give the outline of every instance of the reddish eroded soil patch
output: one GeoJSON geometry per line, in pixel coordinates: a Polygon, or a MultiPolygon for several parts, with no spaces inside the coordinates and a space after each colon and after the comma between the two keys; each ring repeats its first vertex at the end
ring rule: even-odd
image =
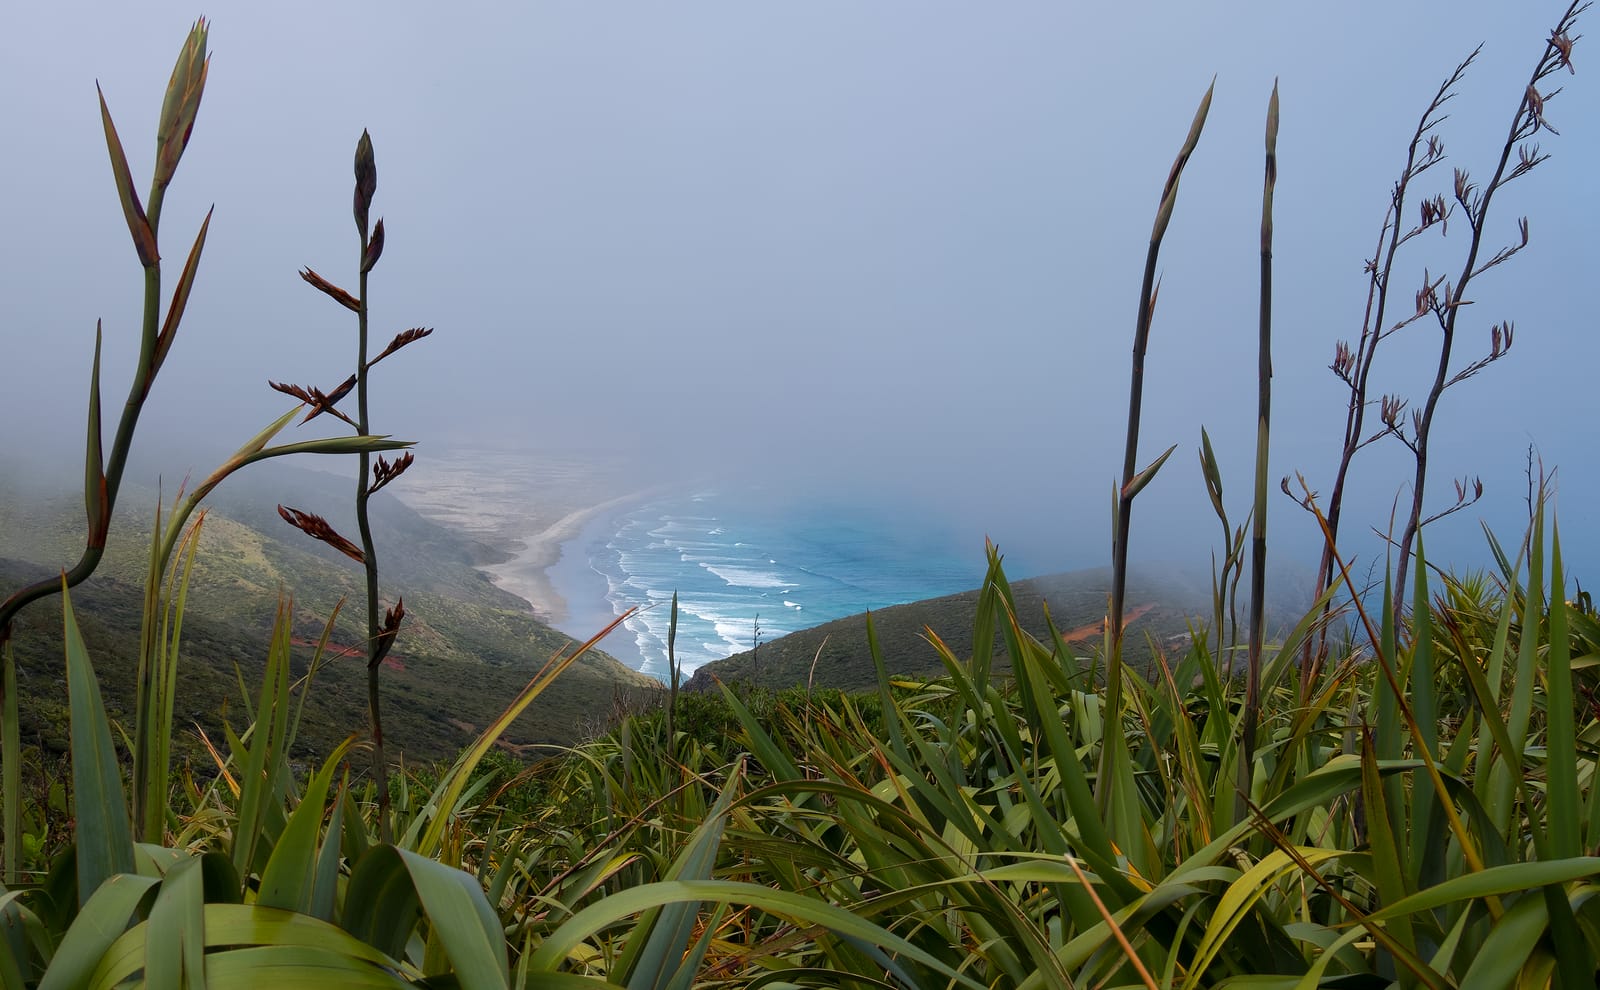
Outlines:
{"type": "MultiPolygon", "coordinates": [[[[331,642],[326,647],[324,660],[335,660],[347,657],[362,657],[365,651],[355,646],[344,647],[331,642]]],[[[388,669],[402,671],[406,669],[403,657],[392,652],[383,660],[383,666],[388,669]]],[[[315,649],[320,641],[301,637],[291,637],[291,645],[315,649]]]]}
{"type": "MultiPolygon", "coordinates": [[[[1068,642],[1088,640],[1103,636],[1105,632],[1105,621],[1103,617],[1099,622],[1090,623],[1066,632],[1062,633],[1063,640],[1068,642]]],[[[1130,625],[1152,609],[1154,606],[1151,602],[1135,607],[1124,616],[1124,627],[1130,625]]]]}

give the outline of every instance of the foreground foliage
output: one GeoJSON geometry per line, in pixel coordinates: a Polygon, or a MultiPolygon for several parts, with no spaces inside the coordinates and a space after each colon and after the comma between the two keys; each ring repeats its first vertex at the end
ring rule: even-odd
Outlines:
{"type": "MultiPolygon", "coordinates": [[[[596,641],[556,654],[449,769],[390,788],[351,781],[352,737],[308,769],[290,759],[334,619],[302,677],[291,669],[292,606],[280,605],[258,687],[240,686],[243,728],[202,740],[214,768],[173,772],[171,743],[184,611],[200,527],[182,524],[209,487],[243,464],[312,446],[266,447],[294,413],[277,420],[153,529],[133,734],[109,716],[69,592],[98,561],[111,504],[99,458],[97,389],[93,390],[86,485],[92,533],[82,564],[49,588],[30,586],[5,611],[59,590],[71,757],[70,789],[22,783],[13,657],[4,654],[5,875],[0,892],[0,983],[7,987],[229,986],[694,987],[1591,987],[1600,968],[1600,809],[1592,672],[1600,652],[1600,623],[1586,597],[1568,603],[1560,542],[1533,498],[1529,533],[1512,555],[1492,541],[1499,573],[1463,581],[1429,573],[1418,541],[1411,583],[1384,589],[1371,615],[1339,565],[1323,596],[1272,650],[1261,643],[1265,456],[1257,459],[1252,636],[1241,672],[1222,626],[1230,568],[1236,588],[1242,526],[1217,582],[1215,622],[1144,671],[1123,660],[1122,578],[1131,503],[1172,451],[1135,474],[1138,374],[1116,520],[1113,603],[1101,649],[1082,659],[1053,625],[1032,636],[992,549],[965,656],[928,634],[945,675],[931,680],[894,680],[868,623],[876,692],[767,695],[720,688],[721,706],[672,697],[670,712],[629,717],[610,735],[520,773],[490,754],[509,725],[596,641]],[[15,864],[48,848],[23,794],[74,811],[73,839],[44,872],[22,876],[15,864]],[[1340,599],[1352,609],[1342,648],[1322,653],[1340,599]],[[134,765],[128,788],[118,742],[134,765]]],[[[204,80],[204,27],[198,24],[181,58],[164,120],[154,202],[174,168],[204,80]]],[[[141,212],[107,114],[106,131],[131,232],[146,269],[154,267],[154,210],[141,212]]],[[[1163,194],[1150,261],[1176,201],[1178,175],[1203,126],[1208,93],[1163,194]]],[[[1268,273],[1276,100],[1269,113],[1262,272],[1268,273]]],[[[1266,446],[1269,295],[1263,282],[1261,445],[1266,446]]],[[[325,452],[395,449],[393,442],[364,435],[315,448],[325,452]]],[[[1230,532],[1207,439],[1203,462],[1226,537],[1230,532]]],[[[1135,363],[1155,298],[1147,277],[1135,363]]],[[[1563,29],[1550,40],[1564,62],[1571,45],[1563,29]]]]}
{"type": "MultiPolygon", "coordinates": [[[[1502,597],[1466,612],[1451,580],[1433,610],[1425,568],[1412,594],[1417,619],[1408,630],[1390,614],[1374,617],[1369,640],[1301,696],[1293,640],[1282,645],[1263,678],[1262,733],[1244,816],[1237,816],[1232,767],[1241,742],[1243,685],[1220,675],[1202,640],[1149,679],[1129,675],[1130,710],[1113,725],[1082,661],[1017,629],[998,560],[991,571],[984,615],[1017,677],[1003,682],[989,676],[990,657],[944,655],[948,677],[924,683],[881,682],[877,716],[848,699],[780,706],[770,723],[752,716],[731,689],[725,701],[743,720],[741,734],[717,751],[685,736],[666,741],[642,718],[543,773],[559,791],[552,808],[607,808],[607,816],[547,822],[537,859],[550,860],[551,834],[619,835],[528,879],[542,897],[583,866],[628,859],[628,885],[660,876],[718,787],[739,786],[715,873],[840,904],[987,986],[1298,986],[1401,985],[1430,986],[1592,985],[1600,934],[1592,896],[1600,860],[1584,854],[1596,843],[1593,712],[1574,702],[1574,659],[1584,674],[1597,645],[1593,612],[1545,594],[1564,585],[1557,541],[1546,541],[1539,521],[1523,558],[1502,561],[1502,597]],[[1096,758],[1109,732],[1121,734],[1131,755],[1125,777],[1113,783],[1134,827],[1108,828],[1091,800],[1096,758]],[[1441,719],[1440,685],[1466,684],[1467,706],[1441,719]],[[742,748],[754,763],[728,758],[742,748]]],[[[727,907],[704,915],[713,932],[701,974],[764,974],[802,985],[837,985],[843,972],[867,982],[890,974],[849,939],[797,926],[769,912],[727,907]]],[[[901,959],[899,981],[912,987],[948,985],[938,972],[901,959]]]]}
{"type": "Polygon", "coordinates": [[[38,881],[1,894],[0,977],[10,986],[198,985],[202,980],[268,986],[292,978],[320,985],[605,986],[1363,986],[1593,985],[1600,934],[1594,741],[1600,728],[1587,698],[1600,627],[1588,604],[1564,602],[1559,540],[1545,535],[1541,513],[1516,560],[1502,556],[1498,595],[1417,573],[1411,621],[1358,617],[1363,643],[1307,689],[1297,682],[1295,638],[1317,634],[1309,620],[1278,650],[1263,677],[1261,734],[1243,817],[1232,771],[1243,731],[1242,690],[1199,638],[1148,678],[1128,671],[1129,709],[1111,721],[1091,663],[1020,631],[998,555],[992,558],[973,642],[996,644],[1012,676],[993,677],[995,651],[957,657],[934,642],[948,673],[935,681],[893,682],[881,666],[877,695],[798,692],[747,699],[725,687],[720,705],[688,702],[670,739],[661,712],[633,716],[610,735],[517,775],[503,758],[479,773],[496,735],[572,658],[555,660],[472,749],[428,788],[402,787],[395,802],[396,841],[379,843],[375,796],[349,781],[346,744],[301,783],[287,760],[309,683],[290,684],[287,626],[280,620],[248,730],[217,741],[215,779],[187,778],[167,809],[167,843],[135,843],[113,739],[68,599],[63,630],[72,704],[77,843],[38,881]],[[1110,732],[1120,733],[1131,758],[1113,789],[1134,827],[1109,827],[1093,806],[1093,771],[1110,732]],[[1451,684],[1466,694],[1443,714],[1451,684]]]}

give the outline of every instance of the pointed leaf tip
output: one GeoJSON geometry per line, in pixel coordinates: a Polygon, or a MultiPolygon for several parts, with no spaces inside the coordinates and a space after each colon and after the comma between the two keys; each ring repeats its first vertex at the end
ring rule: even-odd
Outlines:
{"type": "Polygon", "coordinates": [[[1163,191],[1151,239],[1153,243],[1159,243],[1164,236],[1175,206],[1180,178],[1188,160],[1196,148],[1207,119],[1214,93],[1216,78],[1214,77],[1198,106],[1184,142],[1170,169],[1163,191]]]}
{"type": "Polygon", "coordinates": [[[153,355],[149,379],[153,380],[172,344],[178,326],[183,316],[195,279],[214,210],[214,205],[208,211],[199,230],[173,294],[165,321],[157,341],[157,346],[153,355]]]}
{"type": "Polygon", "coordinates": [[[1178,446],[1175,444],[1170,447],[1145,469],[1132,477],[1123,488],[1121,493],[1123,500],[1130,501],[1153,479],[1155,475],[1178,446]]]}
{"type": "Polygon", "coordinates": [[[136,251],[143,266],[149,268],[160,262],[156,239],[134,185],[126,155],[112,119],[103,92],[97,84],[103,128],[119,197],[136,251]]]}
{"type": "Polygon", "coordinates": [[[102,323],[97,320],[95,347],[89,398],[85,466],[85,506],[88,519],[88,545],[93,548],[103,548],[106,542],[110,521],[108,509],[109,497],[104,469],[100,390],[100,375],[102,336],[102,323]]]}
{"type": "Polygon", "coordinates": [[[381,256],[383,251],[385,239],[384,219],[380,218],[374,228],[365,250],[360,271],[366,273],[371,271],[381,256]]]}

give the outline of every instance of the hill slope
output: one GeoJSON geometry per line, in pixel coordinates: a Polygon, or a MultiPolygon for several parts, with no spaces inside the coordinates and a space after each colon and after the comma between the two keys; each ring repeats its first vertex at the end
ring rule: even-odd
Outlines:
{"type": "MultiPolygon", "coordinates": [[[[867,644],[865,615],[857,615],[803,630],[699,668],[685,686],[692,691],[712,688],[713,678],[784,688],[800,684],[863,690],[877,683],[867,644]]],[[[973,625],[979,592],[973,591],[882,609],[870,615],[889,672],[927,677],[942,675],[945,669],[924,634],[930,628],[959,658],[969,657],[973,649],[973,625]]],[[[1045,608],[1063,636],[1086,656],[1099,647],[1110,588],[1110,568],[1098,568],[1011,582],[1020,625],[1036,638],[1048,638],[1045,608]]],[[[1129,573],[1127,640],[1130,659],[1150,641],[1167,651],[1187,645],[1190,617],[1210,615],[1210,590],[1204,579],[1169,571],[1142,570],[1129,573]]]]}
{"type": "MultiPolygon", "coordinates": [[[[178,719],[216,731],[226,710],[236,727],[241,719],[236,665],[248,689],[255,691],[280,595],[292,595],[297,671],[303,669],[328,617],[343,600],[332,642],[340,648],[357,648],[364,637],[362,570],[346,558],[285,525],[275,511],[279,502],[325,515],[339,531],[354,534],[347,480],[320,472],[281,468],[216,492],[210,501],[185,617],[178,719]]],[[[399,501],[381,494],[373,500],[375,537],[384,596],[403,595],[408,615],[382,679],[386,739],[410,761],[451,759],[570,638],[536,621],[526,603],[495,586],[473,566],[495,558],[496,551],[429,522],[399,501]]],[[[104,562],[96,576],[72,593],[110,708],[132,711],[143,579],[157,494],[129,487],[123,495],[104,562]]],[[[570,744],[595,729],[621,695],[660,686],[597,650],[581,659],[519,720],[507,737],[512,744],[570,744]]],[[[49,574],[76,558],[82,537],[82,508],[73,498],[25,498],[14,488],[0,490],[0,593],[49,574]]],[[[25,739],[58,748],[65,740],[65,693],[61,665],[59,604],[48,599],[24,611],[16,641],[25,739]]],[[[301,742],[307,754],[322,752],[347,734],[365,731],[365,663],[353,654],[322,668],[309,695],[301,742]]]]}

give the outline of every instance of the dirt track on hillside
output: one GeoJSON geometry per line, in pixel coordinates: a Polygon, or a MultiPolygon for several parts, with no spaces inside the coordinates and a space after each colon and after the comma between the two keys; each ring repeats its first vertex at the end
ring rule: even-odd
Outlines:
{"type": "MultiPolygon", "coordinates": [[[[1071,642],[1090,640],[1105,635],[1105,618],[1097,622],[1087,624],[1063,633],[1062,637],[1064,641],[1071,642]]],[[[1153,603],[1146,603],[1133,608],[1124,618],[1124,629],[1140,618],[1154,607],[1153,603]]]]}

